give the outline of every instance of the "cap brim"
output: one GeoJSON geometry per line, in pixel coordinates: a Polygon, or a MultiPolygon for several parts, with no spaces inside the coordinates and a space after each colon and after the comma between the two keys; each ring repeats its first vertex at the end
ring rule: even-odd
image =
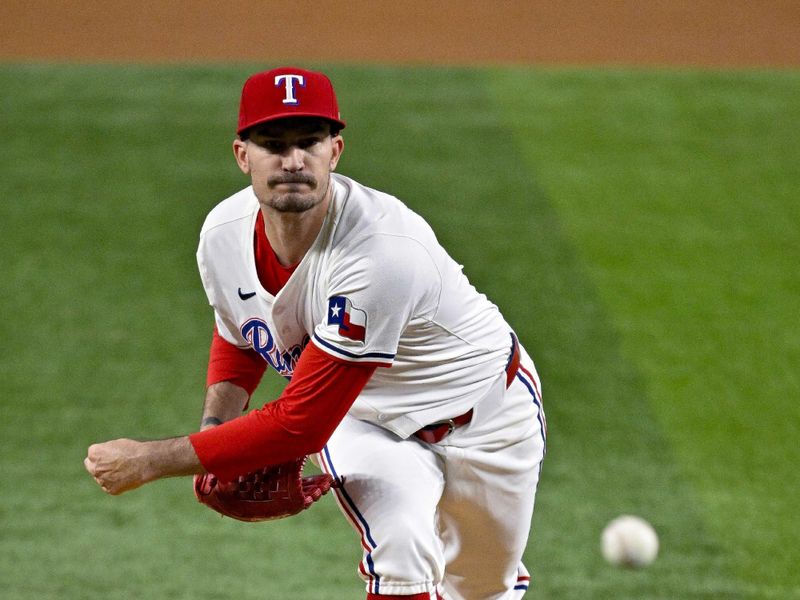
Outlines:
{"type": "Polygon", "coordinates": [[[346,124],[344,121],[331,118],[330,116],[322,115],[318,113],[293,111],[271,115],[254,121],[238,129],[236,133],[240,135],[245,131],[250,129],[258,125],[282,119],[298,117],[316,118],[336,124],[341,128],[345,128],[346,124]]]}

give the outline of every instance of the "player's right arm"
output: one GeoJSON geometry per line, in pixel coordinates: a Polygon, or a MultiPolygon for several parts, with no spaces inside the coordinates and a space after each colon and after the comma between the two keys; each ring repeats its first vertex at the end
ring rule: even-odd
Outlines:
{"type": "Polygon", "coordinates": [[[247,406],[250,397],[258,385],[266,368],[266,362],[253,350],[238,348],[221,337],[215,327],[213,333],[207,375],[207,386],[200,431],[216,426],[240,416],[247,406]]]}
{"type": "Polygon", "coordinates": [[[221,424],[239,416],[248,404],[250,395],[244,388],[228,381],[223,381],[210,385],[206,391],[200,430],[204,430],[221,424]]]}

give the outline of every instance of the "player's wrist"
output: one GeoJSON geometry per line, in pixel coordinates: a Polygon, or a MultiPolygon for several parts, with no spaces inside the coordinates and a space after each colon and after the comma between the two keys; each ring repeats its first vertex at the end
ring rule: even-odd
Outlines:
{"type": "Polygon", "coordinates": [[[221,425],[224,421],[218,417],[214,416],[205,416],[201,422],[200,431],[203,431],[207,429],[221,425]]]}

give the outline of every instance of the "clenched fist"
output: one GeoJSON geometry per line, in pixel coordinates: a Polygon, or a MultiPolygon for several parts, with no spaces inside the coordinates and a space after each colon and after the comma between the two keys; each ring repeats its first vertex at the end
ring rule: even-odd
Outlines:
{"type": "Polygon", "coordinates": [[[117,495],[136,488],[153,479],[151,471],[148,467],[147,455],[144,449],[145,443],[127,439],[119,439],[90,446],[84,464],[85,468],[94,478],[104,491],[112,495],[117,495]]]}
{"type": "Polygon", "coordinates": [[[152,481],[163,477],[199,474],[204,471],[187,437],[142,442],[124,438],[91,445],[84,461],[84,466],[104,491],[112,495],[118,495],[152,481]]]}

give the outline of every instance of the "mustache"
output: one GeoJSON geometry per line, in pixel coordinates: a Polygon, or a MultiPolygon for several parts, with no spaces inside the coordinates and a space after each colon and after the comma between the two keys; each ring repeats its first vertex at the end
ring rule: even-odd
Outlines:
{"type": "Polygon", "coordinates": [[[273,176],[269,178],[267,182],[270,187],[273,187],[280,184],[290,184],[294,183],[307,184],[313,187],[317,187],[317,181],[312,175],[303,173],[290,173],[273,176]]]}

